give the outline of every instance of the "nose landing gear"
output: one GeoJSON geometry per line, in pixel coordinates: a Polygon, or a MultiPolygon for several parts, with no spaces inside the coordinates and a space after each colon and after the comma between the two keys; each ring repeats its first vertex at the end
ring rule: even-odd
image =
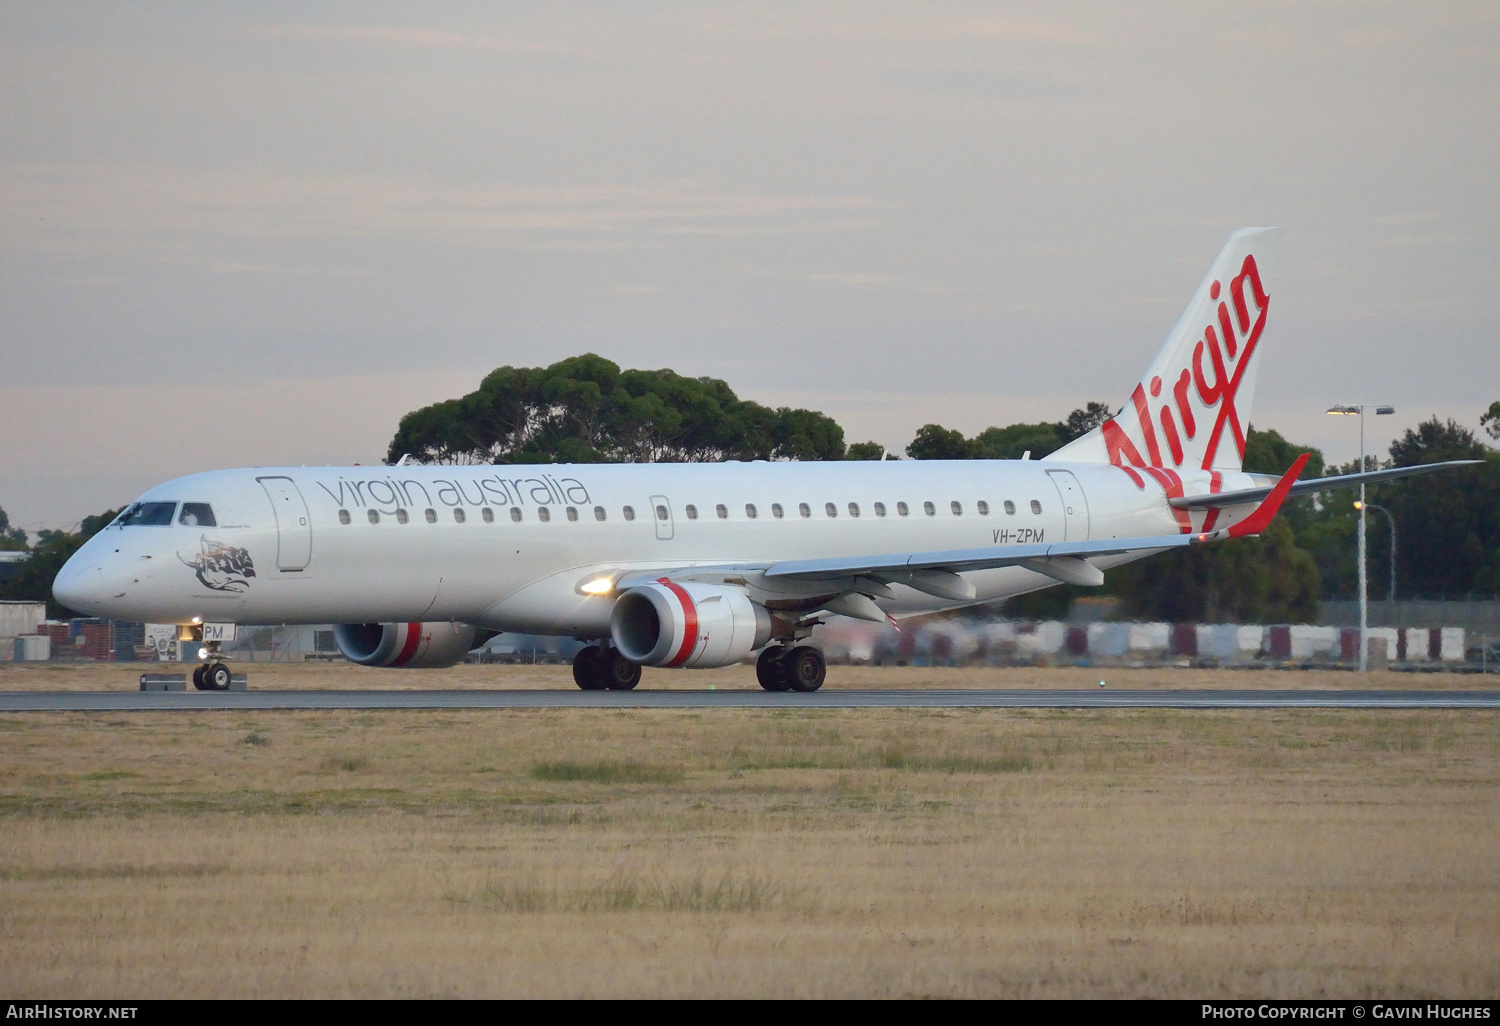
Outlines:
{"type": "Polygon", "coordinates": [[[210,662],[195,668],[193,675],[194,686],[197,690],[208,691],[228,691],[231,681],[231,672],[227,664],[220,662],[210,662]]]}
{"type": "Polygon", "coordinates": [[[576,654],[573,665],[574,682],[583,690],[633,690],[641,679],[642,671],[641,666],[627,659],[615,649],[597,645],[590,645],[583,648],[576,654]]]}

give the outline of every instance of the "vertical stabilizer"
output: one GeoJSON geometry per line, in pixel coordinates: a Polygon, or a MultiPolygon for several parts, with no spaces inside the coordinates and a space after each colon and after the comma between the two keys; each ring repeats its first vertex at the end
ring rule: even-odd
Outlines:
{"type": "Polygon", "coordinates": [[[1274,228],[1245,228],[1232,234],[1161,348],[1118,415],[1098,428],[1045,458],[1052,461],[1095,462],[1173,470],[1240,471],[1272,285],[1274,228]]]}

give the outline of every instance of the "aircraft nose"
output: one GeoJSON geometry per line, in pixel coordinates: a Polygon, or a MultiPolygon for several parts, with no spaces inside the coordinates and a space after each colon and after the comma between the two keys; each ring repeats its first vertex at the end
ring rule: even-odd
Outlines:
{"type": "Polygon", "coordinates": [[[106,584],[103,568],[90,554],[81,549],[67,561],[54,580],[52,592],[57,602],[69,609],[82,613],[96,615],[100,613],[106,584]]]}

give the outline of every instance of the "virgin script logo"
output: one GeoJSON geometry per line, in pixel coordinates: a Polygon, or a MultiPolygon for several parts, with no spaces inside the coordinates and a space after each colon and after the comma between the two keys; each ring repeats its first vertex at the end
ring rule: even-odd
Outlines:
{"type": "MultiPolygon", "coordinates": [[[[1201,450],[1201,469],[1211,469],[1227,428],[1242,460],[1245,447],[1245,431],[1236,404],[1238,391],[1263,333],[1270,304],[1253,255],[1246,255],[1239,273],[1230,280],[1227,301],[1220,300],[1221,284],[1216,279],[1210,287],[1210,300],[1217,301],[1216,322],[1208,324],[1193,348],[1190,361],[1182,353],[1182,366],[1167,370],[1177,376],[1167,396],[1163,396],[1164,382],[1160,375],[1135,386],[1131,406],[1147,454],[1142,453],[1118,421],[1125,419],[1126,411],[1102,426],[1110,462],[1121,467],[1158,468],[1179,467],[1196,461],[1197,452],[1201,450]],[[1201,427],[1208,428],[1200,449],[1193,443],[1201,427]]],[[[1139,475],[1132,473],[1140,486],[1145,486],[1139,475]]]]}

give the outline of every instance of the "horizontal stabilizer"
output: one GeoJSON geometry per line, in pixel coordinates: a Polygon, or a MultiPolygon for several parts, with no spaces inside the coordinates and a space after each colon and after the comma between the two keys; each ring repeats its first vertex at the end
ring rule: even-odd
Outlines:
{"type": "MultiPolygon", "coordinates": [[[[1316,478],[1296,482],[1289,490],[1289,496],[1295,496],[1419,475],[1450,468],[1480,464],[1481,460],[1459,460],[1351,474],[1316,478]]],[[[1178,497],[1169,500],[1173,507],[1181,509],[1202,509],[1221,508],[1258,502],[1269,496],[1275,486],[1202,495],[1178,497]]]]}

